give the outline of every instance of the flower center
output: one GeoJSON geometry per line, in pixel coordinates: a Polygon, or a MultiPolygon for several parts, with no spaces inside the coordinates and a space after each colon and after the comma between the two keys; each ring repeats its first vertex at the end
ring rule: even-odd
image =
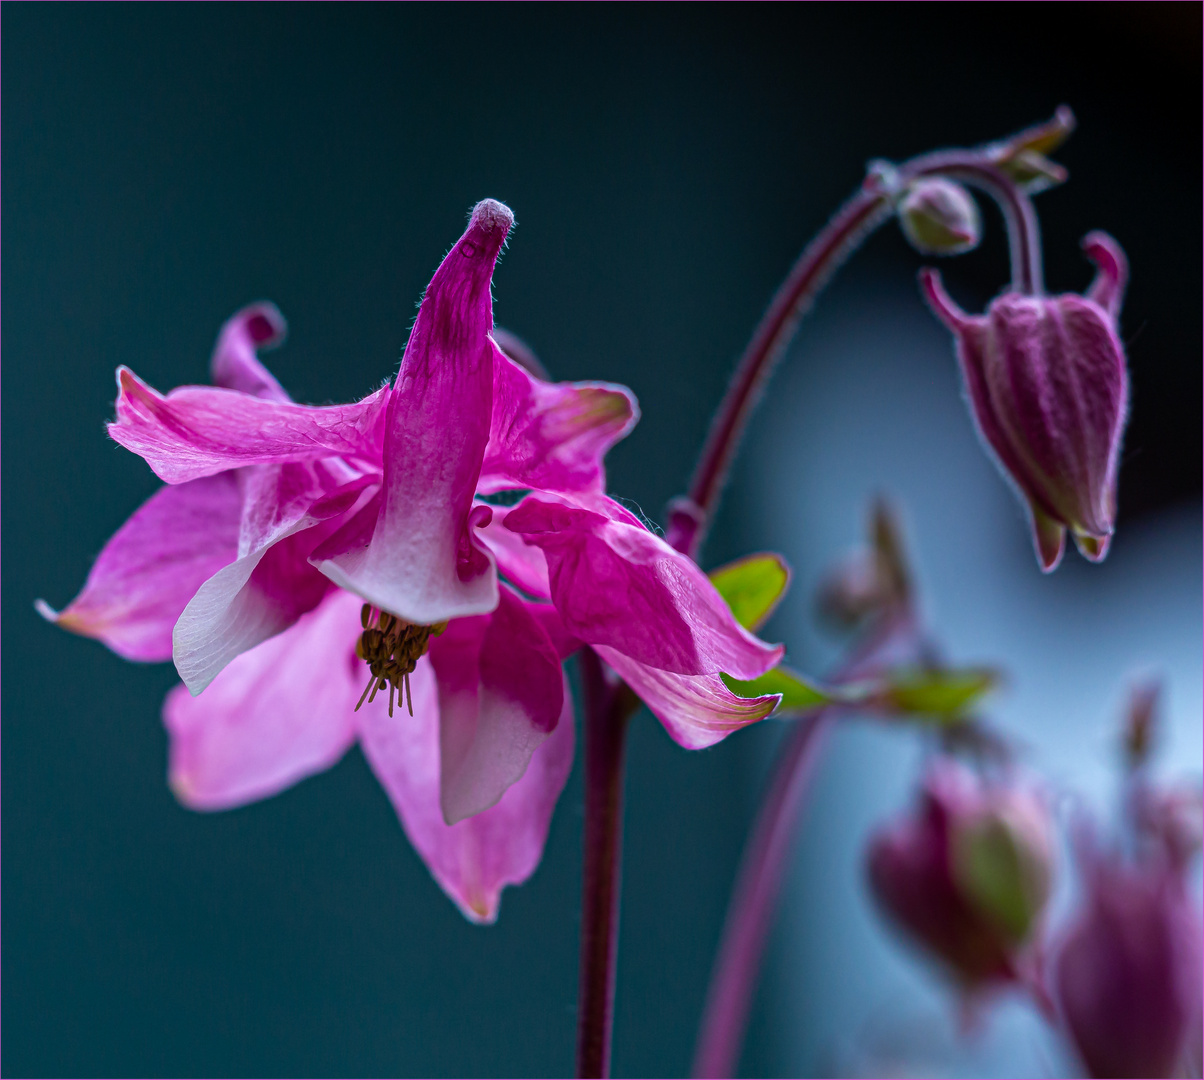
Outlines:
{"type": "Polygon", "coordinates": [[[371,703],[379,691],[389,688],[389,716],[393,715],[394,693],[400,705],[403,689],[409,715],[413,715],[409,676],[415,669],[418,660],[426,653],[431,635],[438,636],[446,629],[446,622],[428,626],[415,625],[365,603],[360,614],[363,630],[356,644],[356,655],[368,664],[371,676],[356,707],[357,712],[366,700],[371,703]]]}

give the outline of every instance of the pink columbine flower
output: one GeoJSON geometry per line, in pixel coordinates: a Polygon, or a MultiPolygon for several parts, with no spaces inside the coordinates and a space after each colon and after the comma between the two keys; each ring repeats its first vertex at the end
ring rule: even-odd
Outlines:
{"type": "MultiPolygon", "coordinates": [[[[704,575],[604,495],[603,455],[632,428],[638,411],[628,390],[600,383],[548,384],[507,358],[492,338],[491,276],[514,217],[502,204],[486,199],[429,284],[394,384],[350,405],[314,408],[294,404],[255,353],[283,339],[284,321],[272,305],[252,305],[225,324],[212,359],[215,387],[182,387],[164,397],[122,367],[113,439],[144,457],[167,485],[138,510],[102,551],[80,595],[60,614],[40,603],[43,615],[134,660],[173,659],[184,683],[166,699],[171,785],[183,802],[199,809],[220,809],[265,797],[332,765],[357,738],[436,880],[472,920],[495,919],[502,886],[523,881],[538,864],[551,813],[571,764],[574,733],[560,661],[581,643],[599,636],[651,686],[649,701],[685,745],[705,745],[772,710],[777,697],[739,699],[725,689],[719,671],[747,679],[773,665],[782,654],[742,631],[704,575]],[[512,527],[526,515],[490,506],[476,497],[513,489],[534,491],[551,506],[597,506],[615,517],[627,588],[647,601],[628,610],[627,624],[650,617],[657,626],[617,631],[575,618],[592,611],[600,625],[626,602],[609,562],[594,581],[582,580],[563,617],[551,603],[544,556],[512,527]]],[[[589,529],[576,530],[577,543],[589,546],[589,529]]]]}
{"type": "Polygon", "coordinates": [[[1014,784],[986,785],[962,766],[940,758],[926,775],[918,809],[878,832],[869,843],[867,865],[872,894],[893,921],[942,961],[964,989],[977,990],[990,984],[1015,980],[1021,973],[1021,953],[1032,936],[1050,892],[1054,849],[1047,809],[1035,792],[1014,784]]]}
{"type": "Polygon", "coordinates": [[[922,270],[922,283],[931,307],[956,336],[958,356],[978,431],[1029,507],[1037,553],[1043,569],[1051,572],[1061,559],[1068,528],[1083,555],[1094,562],[1104,559],[1113,533],[1120,448],[1127,413],[1129,386],[1123,347],[1116,329],[1127,276],[1127,261],[1118,243],[1102,232],[1092,232],[1083,240],[1084,251],[1097,267],[1097,276],[1085,295],[1066,294],[1053,297],[1007,292],[993,300],[985,316],[968,316],[947,295],[936,270],[922,270]]]}
{"type": "Polygon", "coordinates": [[[1163,1077],[1185,1075],[1189,1052],[1198,1061],[1201,999],[1200,968],[1201,931],[1199,903],[1190,896],[1181,872],[1170,860],[1145,860],[1131,865],[1114,855],[1083,851],[1086,897],[1057,949],[1053,986],[1061,1017],[1091,1077],[1163,1077]],[[1186,1044],[1196,1038],[1194,1052],[1186,1044]]]}

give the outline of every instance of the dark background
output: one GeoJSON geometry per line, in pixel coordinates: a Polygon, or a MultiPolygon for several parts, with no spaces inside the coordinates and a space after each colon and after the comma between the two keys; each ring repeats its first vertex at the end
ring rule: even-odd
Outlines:
{"type": "MultiPolygon", "coordinates": [[[[866,160],[997,138],[1071,103],[1082,127],[1059,155],[1073,180],[1040,198],[1051,290],[1080,289],[1090,277],[1076,241],[1095,226],[1111,230],[1128,250],[1134,275],[1122,322],[1135,383],[1121,486],[1121,525],[1200,495],[1200,9],[1199,5],[399,6],[4,6],[2,10],[3,514],[3,1072],[11,1074],[567,1074],[572,1068],[581,802],[579,767],[559,804],[543,865],[527,886],[507,892],[497,927],[469,927],[430,881],[357,750],[332,771],[263,804],[209,817],[179,809],[164,784],[165,738],[156,716],[173,670],[131,665],[37,620],[33,598],[66,604],[106,539],[157,484],[143,463],[105,440],[116,364],[126,363],[159,389],[201,380],[219,323],[249,299],[273,298],[290,321],[290,342],[268,362],[299,401],[349,401],[394,371],[419,294],[476,199],[494,195],[513,206],[520,222],[496,276],[497,321],[527,337],[556,377],[616,379],[637,391],[645,420],[611,456],[611,487],[654,517],[684,483],[733,359],[800,246],[859,181],[866,160]]],[[[752,797],[745,781],[779,731],[769,724],[702,754],[680,752],[646,713],[632,727],[615,1072],[670,1075],[686,1070],[710,961],[752,797]]],[[[999,221],[987,210],[988,241],[946,274],[966,306],[980,307],[1006,280],[999,221]]],[[[920,261],[888,227],[848,271],[910,278],[920,261]]],[[[730,509],[706,556],[714,564],[753,544],[730,509]]],[[[784,1066],[754,1040],[744,1068],[770,1074],[784,1066]]]]}

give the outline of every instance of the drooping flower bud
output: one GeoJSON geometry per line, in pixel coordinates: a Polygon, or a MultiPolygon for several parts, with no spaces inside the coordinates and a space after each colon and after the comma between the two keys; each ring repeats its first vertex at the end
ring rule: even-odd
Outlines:
{"type": "Polygon", "coordinates": [[[1188,1040],[1199,1032],[1201,931],[1199,913],[1178,875],[1165,865],[1131,866],[1093,854],[1088,861],[1085,901],[1056,953],[1053,988],[1065,1027],[1092,1077],[1162,1077],[1182,1075],[1188,1040]]]}
{"type": "Polygon", "coordinates": [[[1047,810],[1034,792],[1018,786],[988,786],[951,760],[941,759],[926,776],[918,810],[876,834],[871,841],[868,854],[869,879],[874,896],[892,919],[942,961],[967,990],[1018,977],[1018,958],[1039,919],[1051,889],[1053,849],[1047,810]]]}
{"type": "Polygon", "coordinates": [[[877,498],[873,506],[870,528],[870,546],[856,551],[837,564],[823,579],[818,590],[817,600],[821,615],[838,627],[851,628],[866,622],[901,613],[911,607],[911,575],[899,525],[894,512],[886,501],[877,498]]]}
{"type": "Polygon", "coordinates": [[[902,230],[913,247],[924,254],[949,255],[964,253],[977,246],[981,238],[981,221],[976,201],[963,186],[942,177],[925,177],[914,182],[899,201],[897,212],[902,230]]]}
{"type": "Polygon", "coordinates": [[[922,285],[934,311],[957,337],[957,352],[977,429],[1030,508],[1036,550],[1043,570],[1052,571],[1061,559],[1068,528],[1082,554],[1093,562],[1105,558],[1114,527],[1120,446],[1127,415],[1129,386],[1124,351],[1117,333],[1117,320],[1127,276],[1127,261],[1117,242],[1099,231],[1085,237],[1083,249],[1097,267],[1097,276],[1085,295],[1065,294],[1053,297],[1005,293],[994,300],[985,316],[968,316],[947,296],[936,270],[921,270],[922,285]]]}

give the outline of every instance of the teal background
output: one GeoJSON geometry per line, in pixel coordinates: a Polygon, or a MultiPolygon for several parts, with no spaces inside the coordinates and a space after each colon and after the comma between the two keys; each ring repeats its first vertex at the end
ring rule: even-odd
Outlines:
{"type": "MultiPolygon", "coordinates": [[[[655,518],[684,484],[733,360],[798,249],[861,178],[865,161],[998,137],[1071,103],[1083,126],[1061,154],[1072,183],[1040,197],[1051,289],[1081,288],[1089,276],[1076,242],[1091,227],[1110,229],[1128,249],[1135,272],[1123,322],[1133,368],[1134,402],[1121,486],[1122,532],[1198,506],[1200,487],[1200,9],[1195,5],[371,6],[6,5],[0,11],[3,423],[3,1071],[8,1075],[565,1075],[572,1069],[582,801],[579,761],[555,816],[544,862],[530,884],[507,892],[497,927],[469,927],[429,879],[360,755],[268,802],[213,816],[183,811],[167,791],[159,701],[176,680],[170,666],[137,667],[41,622],[32,600],[69,601],[104,542],[157,483],[143,463],[106,440],[115,365],[126,362],[157,388],[202,380],[220,322],[250,299],[272,298],[290,321],[290,341],[268,363],[299,401],[349,401],[394,372],[420,292],[476,200],[493,195],[514,207],[519,224],[496,276],[497,321],[527,338],[556,377],[624,381],[640,396],[644,422],[611,456],[611,487],[655,518]]],[[[809,639],[808,585],[834,551],[857,537],[862,494],[900,473],[936,503],[958,505],[969,484],[1002,486],[987,465],[948,483],[886,422],[901,363],[957,399],[948,340],[924,318],[913,280],[919,261],[890,227],[845,271],[822,314],[831,326],[897,310],[901,349],[856,369],[858,457],[792,438],[820,425],[825,371],[842,372],[845,353],[793,350],[771,396],[776,426],[752,439],[706,557],[708,565],[771,543],[788,550],[800,576],[793,597],[766,635],[787,637],[797,664],[820,668],[828,653],[809,639]],[[857,492],[854,507],[823,502],[835,492],[857,492]],[[819,383],[788,377],[806,361],[819,383]]],[[[682,752],[646,712],[632,724],[615,1060],[617,1075],[680,1075],[686,1068],[737,853],[779,725],[768,723],[705,753],[682,752]]],[[[743,1068],[755,1076],[846,1067],[791,1035],[843,974],[873,957],[806,951],[808,979],[775,981],[755,1021],[743,1068]]],[[[1006,280],[999,221],[988,208],[986,244],[946,270],[954,294],[980,307],[1006,280]]],[[[973,573],[1005,590],[1011,568],[985,561],[973,573]]],[[[968,419],[954,406],[930,418],[966,435],[968,419]]],[[[1023,555],[1027,542],[1016,514],[1001,527],[1023,555]]],[[[928,568],[969,573],[954,551],[928,568]]],[[[950,452],[978,454],[970,436],[950,452]]],[[[840,919],[831,905],[807,917],[840,919]]]]}

